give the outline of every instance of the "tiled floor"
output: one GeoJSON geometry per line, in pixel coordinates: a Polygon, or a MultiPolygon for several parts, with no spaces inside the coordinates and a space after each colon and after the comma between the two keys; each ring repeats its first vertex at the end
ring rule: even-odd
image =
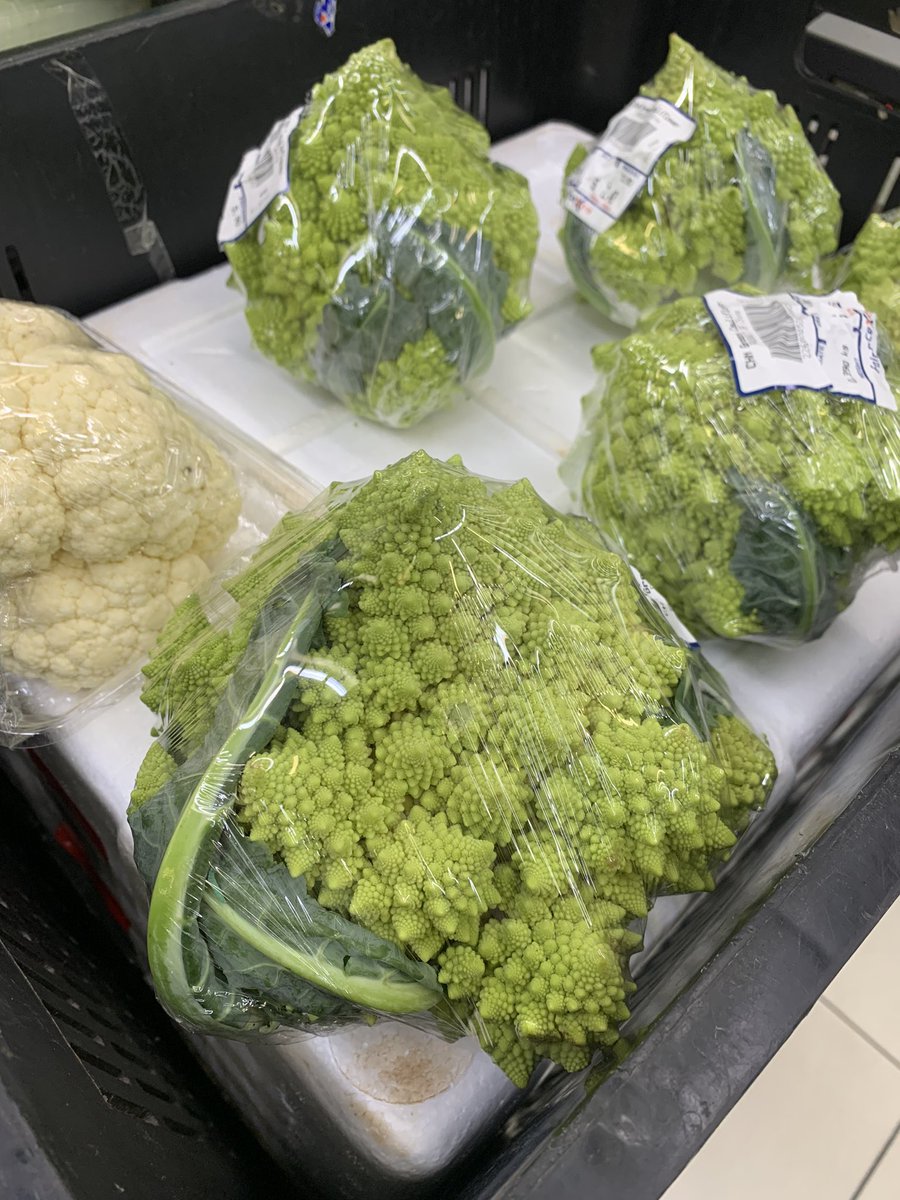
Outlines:
{"type": "Polygon", "coordinates": [[[814,1008],[666,1194],[664,1200],[869,1200],[900,1200],[900,901],[896,902],[814,1008]]]}

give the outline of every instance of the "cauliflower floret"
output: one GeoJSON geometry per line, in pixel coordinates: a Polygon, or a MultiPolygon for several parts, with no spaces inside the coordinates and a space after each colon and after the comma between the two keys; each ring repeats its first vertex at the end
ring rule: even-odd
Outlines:
{"type": "Polygon", "coordinates": [[[116,562],[86,564],[61,551],[48,569],[9,588],[0,600],[0,651],[7,669],[73,689],[97,687],[150,651],[156,636],[178,604],[207,579],[209,571],[202,559],[191,553],[163,562],[138,553],[116,562]]]}
{"type": "Polygon", "coordinates": [[[4,318],[0,325],[0,361],[10,365],[26,363],[33,352],[44,347],[53,347],[61,343],[85,349],[95,349],[95,344],[81,329],[62,314],[53,309],[25,303],[5,302],[3,306],[4,318]]]}
{"type": "Polygon", "coordinates": [[[212,467],[218,453],[147,378],[126,358],[95,350],[82,352],[78,362],[35,366],[30,372],[27,415],[21,434],[21,446],[43,467],[67,513],[63,548],[85,561],[101,562],[123,557],[139,549],[153,557],[174,558],[192,549],[201,523],[200,513],[210,499],[215,509],[236,509],[234,488],[227,469],[212,467]]]}
{"type": "MultiPolygon", "coordinates": [[[[224,541],[223,531],[231,532],[237,525],[241,507],[241,497],[235,486],[231,468],[217,452],[206,455],[202,480],[202,490],[197,508],[198,522],[191,551],[206,559],[221,550],[224,541]]],[[[145,552],[152,553],[146,546],[145,552]]]]}
{"type": "Polygon", "coordinates": [[[48,478],[42,472],[33,458],[24,453],[4,455],[0,450],[0,580],[11,579],[47,568],[61,545],[66,519],[65,511],[48,478]]]}

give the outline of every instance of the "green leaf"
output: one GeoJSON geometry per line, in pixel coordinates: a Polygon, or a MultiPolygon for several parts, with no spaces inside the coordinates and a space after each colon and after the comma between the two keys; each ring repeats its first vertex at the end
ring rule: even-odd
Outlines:
{"type": "Polygon", "coordinates": [[[738,179],[746,211],[747,233],[747,248],[745,253],[744,280],[764,291],[771,291],[784,270],[787,254],[787,205],[777,198],[775,165],[767,149],[746,129],[738,134],[735,147],[735,160],[738,171],[738,179]]]}
{"type": "Polygon", "coordinates": [[[429,1007],[443,996],[432,967],[408,957],[397,945],[324,908],[308,895],[304,878],[293,878],[284,865],[275,861],[270,851],[229,826],[221,851],[209,875],[204,924],[213,919],[219,932],[226,929],[230,935],[224,943],[227,962],[220,953],[218,937],[210,939],[212,958],[234,980],[236,972],[248,977],[237,982],[274,1014],[287,1005],[286,1019],[294,1012],[307,1011],[319,1018],[361,1005],[382,1011],[403,1013],[429,1007]]]}
{"type": "Polygon", "coordinates": [[[589,301],[591,305],[605,316],[613,318],[613,308],[594,273],[591,260],[591,251],[594,241],[599,235],[579,218],[570,213],[567,213],[560,236],[568,269],[581,295],[589,301]]]}
{"type": "Polygon", "coordinates": [[[174,1016],[209,1032],[299,1021],[301,1011],[316,1019],[336,1012],[336,999],[395,1013],[426,1010],[442,996],[432,969],[405,957],[398,947],[319,907],[267,852],[251,849],[243,837],[227,829],[242,771],[251,755],[267,747],[292,702],[309,652],[320,638],[323,615],[344,601],[338,562],[345,548],[334,538],[303,557],[263,604],[245,650],[218,706],[213,724],[201,746],[177,769],[162,789],[131,814],[136,861],[152,891],[148,929],[148,956],[160,1000],[174,1016]],[[256,998],[239,990],[243,975],[255,980],[256,998]],[[216,938],[225,928],[229,933],[220,954],[216,938]],[[259,990],[265,978],[273,985],[271,997],[259,990]]]}
{"type": "Polygon", "coordinates": [[[840,584],[848,569],[845,555],[823,546],[817,537],[813,523],[780,485],[770,481],[745,479],[736,472],[731,472],[728,481],[742,509],[735,547],[730,563],[731,572],[744,588],[743,611],[758,618],[765,634],[803,640],[815,638],[824,631],[839,611],[840,584]]]}
{"type": "Polygon", "coordinates": [[[508,285],[508,276],[495,265],[491,244],[480,235],[472,236],[443,224],[426,225],[402,210],[384,212],[358,254],[354,267],[346,272],[323,313],[318,342],[310,361],[321,385],[343,397],[364,395],[377,366],[384,361],[395,361],[406,344],[418,342],[430,328],[438,337],[462,381],[484,369],[492,359],[496,338],[503,328],[500,310],[508,285]]]}
{"type": "Polygon", "coordinates": [[[699,651],[689,650],[689,659],[682,674],[673,697],[673,708],[678,719],[688,724],[702,742],[708,742],[713,728],[719,716],[733,716],[734,709],[725,681],[719,673],[699,651]]]}

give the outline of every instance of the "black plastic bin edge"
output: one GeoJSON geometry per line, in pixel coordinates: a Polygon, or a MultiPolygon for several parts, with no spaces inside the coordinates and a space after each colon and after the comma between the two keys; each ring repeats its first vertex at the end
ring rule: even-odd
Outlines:
{"type": "Polygon", "coordinates": [[[294,108],[322,75],[340,65],[354,50],[380,37],[393,36],[400,52],[429,82],[454,85],[459,101],[485,120],[499,138],[546,119],[551,91],[559,79],[563,46],[545,38],[552,14],[535,0],[495,0],[488,6],[469,0],[416,6],[414,22],[403,0],[341,0],[336,35],[329,39],[314,25],[311,1],[270,3],[266,0],[187,0],[82,33],[0,57],[0,295],[51,303],[81,316],[177,276],[191,275],[221,260],[214,236],[228,181],[248,146],[260,143],[276,117],[294,108]]]}
{"type": "Polygon", "coordinates": [[[0,772],[3,825],[0,835],[0,1196],[14,1200],[193,1200],[247,1200],[257,1192],[292,1197],[296,1194],[198,1064],[147,987],[135,962],[126,960],[127,939],[111,921],[98,896],[50,831],[66,821],[62,813],[53,818],[53,800],[40,818],[0,772]]]}
{"type": "MultiPolygon", "coordinates": [[[[598,130],[664,59],[669,31],[675,29],[720,63],[793,104],[843,197],[845,239],[854,235],[884,188],[900,145],[900,112],[865,91],[872,75],[862,64],[851,82],[817,76],[806,61],[806,29],[817,8],[806,0],[635,0],[627,5],[589,0],[559,8],[534,0],[434,0],[424,5],[402,0],[339,0],[336,35],[329,39],[314,25],[311,0],[179,0],[134,17],[0,56],[0,295],[49,302],[81,316],[177,276],[189,276],[221,260],[214,236],[226,186],[244,151],[262,139],[276,116],[294,108],[314,82],[365,43],[391,35],[400,53],[427,81],[452,86],[458,101],[485,122],[496,139],[552,118],[598,130]]],[[[886,6],[875,0],[848,0],[831,6],[875,29],[884,27],[886,6]]],[[[819,48],[811,59],[820,71],[845,69],[819,48]]],[[[900,202],[900,178],[883,198],[886,207],[900,202]]]]}

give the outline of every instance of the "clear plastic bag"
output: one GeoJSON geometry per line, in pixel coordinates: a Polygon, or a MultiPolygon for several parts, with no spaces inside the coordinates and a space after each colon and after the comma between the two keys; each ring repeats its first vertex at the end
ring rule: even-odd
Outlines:
{"type": "Polygon", "coordinates": [[[510,485],[485,480],[419,452],[358,484],[336,486],[311,509],[288,516],[249,568],[202,602],[194,597],[172,620],[146,670],[145,702],[160,716],[160,732],[139,773],[129,812],[137,863],[151,891],[147,947],[158,995],[171,1014],[190,1028],[242,1038],[322,1032],[387,1015],[453,1037],[471,1031],[519,1086],[543,1055],[574,1071],[615,1046],[631,989],[627,965],[653,894],[712,888],[711,871],[768,796],[776,770],[768,749],[735,714],[721,678],[680,641],[634,583],[627,564],[603,548],[588,522],[556,513],[523,481],[510,485]]]}
{"type": "MultiPolygon", "coordinates": [[[[660,309],[623,341],[597,346],[593,353],[599,376],[597,388],[583,400],[582,433],[560,473],[610,545],[618,547],[697,635],[793,642],[816,639],[852,598],[866,572],[900,550],[900,421],[895,410],[841,392],[835,375],[834,390],[776,386],[750,394],[740,386],[727,343],[704,300],[686,298],[660,309]]],[[[804,297],[742,297],[777,351],[776,370],[801,371],[799,335],[786,317],[804,297]]],[[[889,341],[868,317],[883,371],[882,399],[900,398],[900,376],[889,341]]],[[[762,359],[759,344],[745,338],[740,360],[762,359]]],[[[834,293],[844,310],[851,313],[856,297],[834,293]]],[[[807,307],[827,300],[810,296],[807,307]]]]}
{"type": "Polygon", "coordinates": [[[538,238],[538,219],[524,177],[489,161],[487,130],[456,106],[445,89],[425,85],[398,59],[392,42],[386,40],[361,50],[314,88],[305,107],[277,124],[261,149],[247,155],[229,190],[218,235],[246,298],[246,317],[259,350],[300,378],[321,385],[358,414],[390,426],[409,426],[448,403],[464,382],[490,365],[497,336],[528,313],[527,289],[538,238]]]}
{"type": "MultiPolygon", "coordinates": [[[[13,744],[25,737],[47,739],[134,676],[176,606],[207,579],[211,569],[267,535],[285,502],[310,493],[298,487],[261,499],[251,474],[257,451],[246,448],[228,427],[210,427],[182,396],[177,401],[133,359],[100,344],[63,313],[31,304],[0,300],[0,704],[0,743],[13,744]]],[[[267,487],[276,494],[281,484],[277,468],[267,487]]]]}
{"type": "Polygon", "coordinates": [[[769,292],[785,275],[800,276],[837,247],[841,217],[838,194],[817,159],[791,106],[780,106],[777,97],[720,68],[673,33],[666,63],[633,103],[615,117],[594,146],[578,146],[568,162],[563,195],[567,210],[561,237],[572,278],[581,293],[603,314],[632,329],[641,317],[668,300],[742,282],[769,292]]]}

